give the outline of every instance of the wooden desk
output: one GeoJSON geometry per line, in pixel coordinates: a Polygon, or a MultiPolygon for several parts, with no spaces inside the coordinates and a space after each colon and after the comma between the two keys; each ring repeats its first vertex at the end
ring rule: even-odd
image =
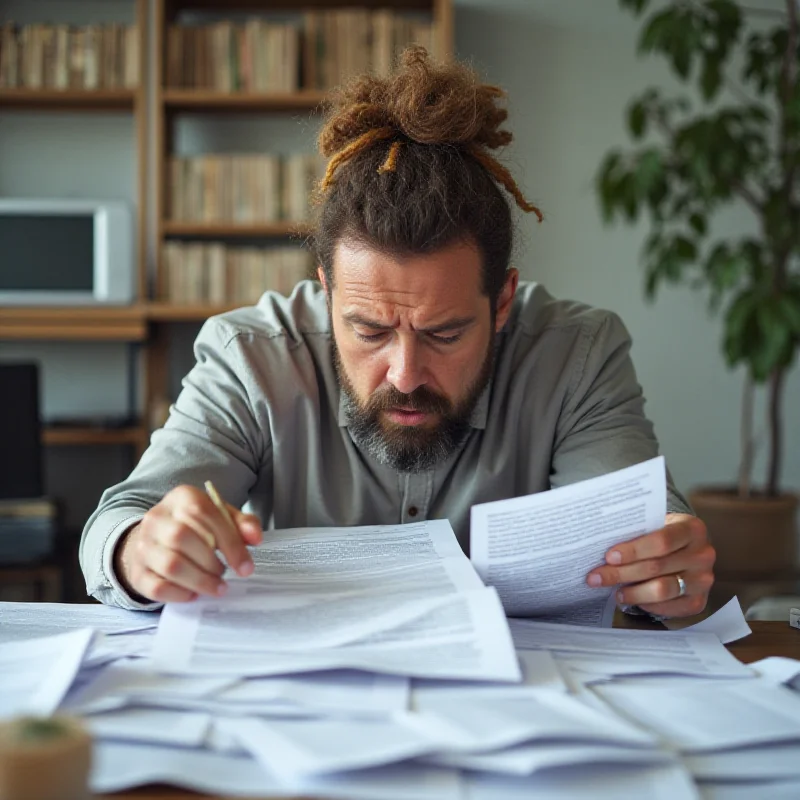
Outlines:
{"type": "MultiPolygon", "coordinates": [[[[729,650],[739,659],[745,663],[750,663],[769,656],[783,656],[800,660],[800,630],[793,629],[787,623],[779,622],[750,622],[753,633],[744,639],[730,645],[729,650]]],[[[188,798],[209,797],[184,790],[161,787],[153,787],[109,795],[97,796],[97,800],[101,798],[108,800],[175,800],[175,798],[188,798]]],[[[651,623],[644,623],[635,627],[652,628],[656,626],[651,623]]],[[[228,798],[215,798],[212,800],[228,800],[228,798]]]]}

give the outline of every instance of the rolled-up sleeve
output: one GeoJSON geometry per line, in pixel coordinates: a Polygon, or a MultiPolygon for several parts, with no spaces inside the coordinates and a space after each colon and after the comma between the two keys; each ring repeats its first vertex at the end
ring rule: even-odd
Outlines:
{"type": "MultiPolygon", "coordinates": [[[[555,487],[574,483],[651,459],[660,453],[653,425],[645,415],[643,394],[630,355],[631,337],[620,319],[610,312],[592,312],[598,316],[585,326],[576,359],[574,372],[557,428],[552,461],[551,485],[555,487]]],[[[689,505],[675,487],[668,472],[667,479],[667,512],[692,513],[689,505]]]]}
{"type": "Polygon", "coordinates": [[[233,505],[240,506],[246,501],[249,489],[267,460],[265,456],[270,446],[268,426],[258,424],[253,409],[250,371],[239,334],[223,321],[212,319],[205,324],[195,343],[196,364],[183,381],[183,387],[164,427],[153,434],[150,445],[129,477],[104,493],[96,510],[86,524],[80,543],[80,561],[89,594],[104,603],[131,609],[157,609],[159,604],[141,604],[125,592],[113,572],[114,552],[120,538],[173,488],[185,484],[201,487],[205,480],[212,480],[225,498],[233,505]]]}

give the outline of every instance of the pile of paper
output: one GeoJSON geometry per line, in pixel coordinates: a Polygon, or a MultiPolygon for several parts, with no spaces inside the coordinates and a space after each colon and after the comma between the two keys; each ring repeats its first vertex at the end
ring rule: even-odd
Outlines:
{"type": "Polygon", "coordinates": [[[224,599],[169,606],[159,616],[102,607],[0,604],[0,715],[65,712],[82,717],[95,739],[92,788],[106,793],[158,781],[225,796],[320,797],[379,800],[510,800],[514,798],[639,797],[660,800],[800,797],[800,693],[796,692],[800,663],[772,658],[750,669],[734,659],[722,644],[749,632],[736,601],[699,626],[670,632],[605,629],[614,592],[603,589],[587,606],[585,585],[562,589],[568,604],[561,609],[539,595],[545,568],[572,586],[620,536],[612,527],[596,524],[577,567],[573,535],[591,509],[600,514],[609,503],[615,526],[625,517],[646,529],[663,521],[663,497],[650,506],[648,486],[663,486],[663,463],[658,460],[618,475],[513,503],[512,509],[483,508],[473,521],[473,546],[483,533],[488,540],[477,559],[482,575],[492,576],[499,589],[485,587],[445,520],[400,526],[268,532],[265,544],[253,550],[256,573],[245,581],[229,575],[230,591],[224,599]],[[514,541],[527,524],[559,526],[565,541],[551,537],[534,558],[514,541]],[[511,611],[545,618],[507,620],[497,592],[511,611]],[[525,569],[538,570],[530,591],[524,581],[525,569]]]}

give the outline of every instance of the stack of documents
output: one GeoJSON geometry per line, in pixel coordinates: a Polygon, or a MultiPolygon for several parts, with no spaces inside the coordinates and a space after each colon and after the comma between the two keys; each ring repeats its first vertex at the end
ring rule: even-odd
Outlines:
{"type": "MultiPolygon", "coordinates": [[[[113,792],[156,781],[227,796],[304,796],[374,800],[465,800],[647,796],[652,800],[800,796],[800,694],[790,688],[800,675],[800,663],[771,659],[751,669],[734,660],[722,644],[749,632],[736,601],[697,627],[661,632],[604,628],[614,592],[603,590],[586,604],[585,571],[596,565],[610,543],[660,524],[661,499],[650,509],[647,485],[663,483],[663,464],[656,460],[599,487],[592,481],[582,486],[595,505],[568,486],[575,520],[558,523],[565,532],[593,508],[615,522],[636,519],[623,536],[598,523],[582,563],[566,578],[576,554],[567,540],[540,548],[539,555],[565,583],[566,607],[524,585],[523,570],[540,568],[513,544],[525,518],[536,527],[564,511],[556,491],[537,512],[533,498],[508,513],[484,508],[476,516],[495,520],[477,560],[480,572],[498,586],[487,588],[461,551],[447,521],[362,528],[275,531],[253,552],[256,574],[245,581],[230,574],[228,597],[166,607],[160,616],[97,606],[0,604],[0,718],[22,713],[68,713],[82,717],[96,740],[92,784],[96,792],[113,792]],[[507,610],[525,617],[506,620],[507,610]]],[[[480,538],[480,520],[473,525],[473,547],[480,538]]]]}
{"type": "Polygon", "coordinates": [[[460,548],[448,521],[440,520],[407,525],[271,531],[265,543],[252,551],[256,571],[247,580],[230,576],[228,593],[224,599],[203,598],[191,604],[169,604],[162,615],[153,650],[154,663],[163,670],[181,674],[251,675],[260,676],[344,668],[418,677],[518,682],[520,675],[504,612],[495,590],[485,587],[460,548]]]}

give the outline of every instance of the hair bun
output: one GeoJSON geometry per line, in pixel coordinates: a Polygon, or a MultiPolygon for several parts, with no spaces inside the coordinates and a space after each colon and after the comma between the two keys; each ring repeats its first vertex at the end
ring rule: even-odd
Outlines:
{"type": "Polygon", "coordinates": [[[499,87],[482,84],[474,70],[461,63],[435,63],[422,46],[412,46],[402,53],[397,70],[387,78],[364,75],[353,79],[336,92],[325,124],[319,136],[319,151],[329,158],[360,137],[373,130],[390,128],[399,135],[423,144],[481,145],[492,149],[507,145],[512,139],[512,134],[498,128],[507,119],[507,111],[496,104],[505,94],[499,87]]]}

